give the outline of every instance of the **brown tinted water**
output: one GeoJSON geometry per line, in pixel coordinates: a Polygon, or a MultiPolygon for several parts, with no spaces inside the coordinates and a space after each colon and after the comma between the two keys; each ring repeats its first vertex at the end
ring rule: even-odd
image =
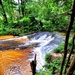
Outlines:
{"type": "MultiPolygon", "coordinates": [[[[32,75],[30,64],[30,62],[28,60],[29,56],[32,54],[32,50],[29,48],[25,48],[27,49],[19,50],[21,49],[17,50],[10,49],[8,50],[1,50],[0,53],[0,75],[32,75]]],[[[20,43],[18,42],[22,43],[27,41],[27,39],[17,39],[13,41],[16,43],[20,43]]],[[[1,35],[0,40],[11,39],[9,38],[14,38],[14,36],[2,36],[1,35]]],[[[4,47],[11,46],[8,42],[7,44],[8,40],[6,43],[0,43],[0,46],[4,47]]]]}
{"type": "Polygon", "coordinates": [[[0,75],[17,75],[15,74],[20,75],[25,75],[27,72],[27,75],[30,75],[31,72],[30,63],[27,59],[29,58],[29,55],[33,52],[29,49],[26,49],[22,50],[7,50],[0,52],[0,75]]]}
{"type": "Polygon", "coordinates": [[[12,35],[3,35],[5,36],[0,36],[0,40],[7,39],[14,38],[14,36],[12,35]]]}

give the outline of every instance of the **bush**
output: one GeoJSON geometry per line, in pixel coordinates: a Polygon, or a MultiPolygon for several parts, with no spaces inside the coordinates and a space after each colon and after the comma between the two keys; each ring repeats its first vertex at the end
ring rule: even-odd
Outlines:
{"type": "Polygon", "coordinates": [[[58,53],[63,53],[64,51],[64,43],[61,43],[58,47],[53,50],[53,52],[58,53]]]}
{"type": "MultiPolygon", "coordinates": [[[[58,47],[53,50],[53,52],[58,53],[63,53],[64,51],[64,42],[62,42],[58,47]]],[[[70,38],[68,44],[68,52],[71,50],[72,46],[72,38],[70,38]]]]}
{"type": "Polygon", "coordinates": [[[52,55],[49,53],[48,52],[45,56],[45,59],[46,63],[49,63],[52,55]]]}
{"type": "Polygon", "coordinates": [[[19,29],[11,29],[9,34],[18,36],[20,33],[21,33],[19,29]]]}
{"type": "Polygon", "coordinates": [[[42,69],[41,71],[36,73],[36,75],[51,75],[51,71],[49,70],[45,70],[43,71],[42,69]]]}
{"type": "Polygon", "coordinates": [[[60,67],[62,60],[62,58],[55,58],[55,59],[50,62],[51,63],[46,63],[46,67],[51,71],[52,74],[53,68],[55,69],[55,73],[58,73],[60,71],[60,67]]]}
{"type": "Polygon", "coordinates": [[[58,75],[56,74],[60,71],[60,67],[62,59],[63,58],[55,58],[55,59],[51,61],[46,63],[47,70],[43,70],[43,69],[39,71],[41,72],[37,72],[36,75],[53,75],[52,73],[53,71],[53,67],[55,70],[55,74],[54,75],[58,75]]]}

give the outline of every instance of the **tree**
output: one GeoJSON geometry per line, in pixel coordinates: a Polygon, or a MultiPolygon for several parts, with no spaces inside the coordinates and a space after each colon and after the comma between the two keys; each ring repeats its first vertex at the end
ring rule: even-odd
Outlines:
{"type": "Polygon", "coordinates": [[[68,51],[67,47],[68,49],[68,43],[70,32],[72,28],[74,20],[75,14],[75,0],[74,1],[72,12],[71,17],[70,24],[66,33],[66,36],[64,49],[64,55],[63,60],[61,66],[60,75],[62,75],[62,73],[65,62],[67,54],[67,49],[68,51]]]}
{"type": "Polygon", "coordinates": [[[24,12],[24,0],[21,0],[21,5],[22,15],[24,18],[25,13],[24,12]]]}
{"type": "Polygon", "coordinates": [[[71,54],[72,54],[74,49],[74,44],[75,36],[74,34],[72,41],[72,48],[69,54],[66,65],[65,64],[65,69],[64,73],[66,74],[67,67],[70,60],[71,54]]]}
{"type": "Polygon", "coordinates": [[[3,16],[5,20],[5,23],[8,23],[6,14],[4,8],[2,1],[3,0],[0,0],[0,4],[2,8],[3,12],[3,16]]]}
{"type": "Polygon", "coordinates": [[[74,58],[72,61],[68,71],[66,75],[73,75],[73,73],[75,69],[75,55],[74,58]]]}

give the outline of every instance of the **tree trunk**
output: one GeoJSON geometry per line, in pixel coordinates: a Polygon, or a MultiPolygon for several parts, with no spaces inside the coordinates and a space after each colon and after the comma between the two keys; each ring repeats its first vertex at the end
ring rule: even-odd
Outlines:
{"type": "Polygon", "coordinates": [[[74,45],[75,35],[74,35],[72,43],[72,48],[68,57],[67,64],[66,62],[64,74],[66,74],[66,72],[68,64],[69,61],[74,48],[74,45]]]}
{"type": "Polygon", "coordinates": [[[75,0],[74,1],[73,7],[72,11],[70,24],[67,31],[66,36],[64,49],[64,55],[63,60],[61,65],[60,74],[61,75],[62,75],[63,68],[64,66],[67,53],[68,44],[69,34],[70,36],[70,31],[71,31],[74,20],[75,12],[75,0]]]}
{"type": "Polygon", "coordinates": [[[24,13],[24,0],[21,0],[21,4],[22,16],[26,15],[24,13]]]}
{"type": "Polygon", "coordinates": [[[8,23],[6,14],[4,8],[3,3],[2,5],[2,0],[0,0],[0,4],[3,10],[3,16],[5,20],[4,24],[5,23],[8,23]]]}
{"type": "Polygon", "coordinates": [[[75,55],[74,58],[72,62],[68,71],[66,75],[73,75],[73,73],[75,69],[75,55]]]}

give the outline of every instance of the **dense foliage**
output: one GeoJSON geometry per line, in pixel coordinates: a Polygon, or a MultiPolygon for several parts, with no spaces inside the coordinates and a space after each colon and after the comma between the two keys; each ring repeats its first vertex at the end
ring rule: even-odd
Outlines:
{"type": "MultiPolygon", "coordinates": [[[[54,60],[50,61],[49,59],[47,63],[46,61],[46,67],[44,67],[48,69],[44,70],[43,69],[39,72],[36,73],[36,75],[58,75],[59,71],[60,71],[60,67],[62,60],[62,58],[58,58],[60,57],[56,58],[54,60]]],[[[46,58],[46,60],[47,60],[47,59],[46,58]]]]}
{"type": "MultiPolygon", "coordinates": [[[[64,0],[65,1],[61,0],[18,0],[17,2],[14,0],[8,1],[10,0],[1,0],[2,2],[2,4],[0,4],[0,10],[4,10],[2,11],[0,11],[0,35],[10,34],[17,35],[23,34],[26,33],[31,33],[35,31],[41,31],[39,30],[45,31],[43,30],[50,31],[66,31],[67,26],[68,27],[70,19],[69,20],[70,13],[71,15],[71,10],[73,2],[73,0],[66,0],[68,1],[64,0]]],[[[74,29],[71,31],[75,31],[75,28],[73,27],[74,29]]]]}
{"type": "MultiPolygon", "coordinates": [[[[64,53],[64,42],[62,42],[58,47],[53,50],[53,52],[58,53],[64,53]]],[[[71,50],[72,46],[72,38],[70,38],[68,44],[68,52],[71,50]]],[[[75,41],[74,40],[74,42],[75,42],[75,41]]]]}

